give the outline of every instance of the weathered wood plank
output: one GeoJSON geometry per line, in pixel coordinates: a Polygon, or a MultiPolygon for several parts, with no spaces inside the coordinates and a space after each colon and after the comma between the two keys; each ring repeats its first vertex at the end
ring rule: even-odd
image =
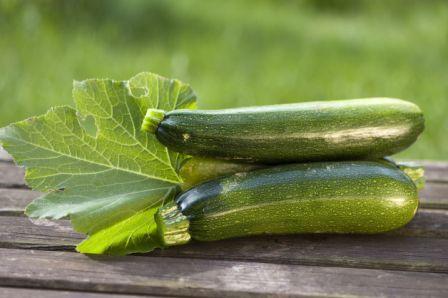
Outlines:
{"type": "Polygon", "coordinates": [[[0,162],[0,187],[9,188],[27,188],[24,178],[24,169],[20,167],[18,167],[12,163],[6,162],[0,162]]]}
{"type": "Polygon", "coordinates": [[[41,195],[41,193],[24,189],[8,189],[0,188],[0,215],[22,215],[25,208],[30,202],[41,195]]]}
{"type": "Polygon", "coordinates": [[[0,146],[0,161],[12,161],[12,157],[0,146]]]}
{"type": "Polygon", "coordinates": [[[313,295],[342,296],[435,297],[445,297],[448,293],[447,274],[361,269],[274,264],[196,259],[166,258],[136,256],[120,257],[111,257],[101,256],[89,257],[69,252],[27,251],[11,249],[0,249],[0,258],[2,262],[0,269],[0,282],[2,286],[34,287],[70,290],[138,294],[193,296],[245,297],[257,294],[283,296],[308,296],[313,295]]]}
{"type": "MultiPolygon", "coordinates": [[[[179,247],[173,247],[162,251],[158,250],[148,255],[154,256],[238,260],[247,260],[259,262],[312,265],[392,269],[415,271],[442,272],[448,272],[448,255],[444,252],[448,251],[448,212],[421,211],[413,223],[400,231],[382,235],[298,235],[242,238],[208,243],[194,243],[179,247]],[[423,239],[417,236],[431,237],[435,238],[423,239]]],[[[28,218],[4,216],[0,218],[0,247],[7,248],[15,248],[49,250],[73,250],[74,246],[83,239],[83,236],[72,231],[68,221],[41,222],[46,225],[35,225],[28,218]]]]}
{"type": "Polygon", "coordinates": [[[415,161],[415,164],[422,165],[425,169],[425,176],[427,181],[438,182],[448,182],[448,162],[444,161],[415,161]]]}
{"type": "Polygon", "coordinates": [[[425,188],[419,192],[420,202],[420,206],[424,208],[439,209],[448,209],[448,183],[427,182],[425,188]]]}
{"type": "Polygon", "coordinates": [[[12,216],[0,216],[0,247],[7,248],[45,249],[48,250],[73,250],[74,246],[84,238],[84,236],[73,231],[68,220],[48,221],[50,220],[35,220],[31,221],[29,218],[12,216]]]}
{"type": "MultiPolygon", "coordinates": [[[[38,298],[110,298],[137,298],[143,296],[120,294],[100,293],[69,291],[50,290],[42,289],[20,288],[0,287],[0,297],[17,298],[29,297],[38,298]]],[[[149,297],[155,297],[154,295],[149,297]]]]}
{"type": "Polygon", "coordinates": [[[263,237],[255,237],[251,239],[238,239],[213,243],[193,243],[183,247],[175,247],[160,251],[155,251],[151,256],[179,257],[188,258],[230,260],[248,261],[281,264],[294,264],[318,266],[331,266],[351,268],[361,268],[429,272],[448,273],[448,258],[445,254],[448,248],[448,239],[425,239],[413,237],[395,237],[383,235],[367,236],[325,235],[293,235],[295,236],[263,237]]]}
{"type": "Polygon", "coordinates": [[[417,237],[438,238],[443,238],[448,239],[448,211],[443,210],[420,209],[413,220],[403,228],[387,233],[393,235],[413,236],[417,237]]]}

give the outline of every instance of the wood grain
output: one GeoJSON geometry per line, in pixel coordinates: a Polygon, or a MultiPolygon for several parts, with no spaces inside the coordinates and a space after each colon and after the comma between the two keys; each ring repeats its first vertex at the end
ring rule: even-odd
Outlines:
{"type": "Polygon", "coordinates": [[[24,189],[10,189],[0,188],[0,215],[22,215],[25,208],[30,202],[41,195],[41,193],[24,189]]]}
{"type": "Polygon", "coordinates": [[[415,237],[440,238],[448,239],[448,210],[442,210],[419,209],[416,215],[412,221],[402,228],[388,233],[390,235],[414,236],[415,237]]]}
{"type": "Polygon", "coordinates": [[[438,182],[448,182],[448,162],[444,161],[415,161],[415,164],[422,165],[425,169],[425,177],[427,181],[438,182]]]}
{"type": "MultiPolygon", "coordinates": [[[[415,271],[440,272],[448,272],[448,255],[444,252],[448,251],[448,212],[421,211],[414,222],[400,231],[382,235],[305,235],[269,236],[234,239],[216,242],[201,243],[197,242],[188,245],[160,250],[147,254],[153,256],[237,260],[271,263],[334,266],[361,268],[376,268],[415,271]],[[429,237],[433,234],[433,238],[423,239],[419,236],[429,237]]],[[[22,217],[2,216],[0,220],[0,247],[7,248],[37,249],[42,250],[68,250],[73,251],[75,245],[84,238],[81,234],[73,232],[68,221],[43,221],[38,225],[34,224],[27,218],[22,217]]]]}
{"type": "Polygon", "coordinates": [[[183,247],[174,247],[161,251],[155,251],[151,256],[179,257],[188,258],[248,261],[281,264],[294,264],[318,266],[330,266],[350,268],[362,268],[428,272],[448,273],[448,257],[445,252],[448,248],[448,240],[432,238],[426,239],[414,237],[394,237],[383,235],[367,236],[327,235],[294,235],[292,236],[264,237],[256,237],[249,239],[239,239],[222,241],[215,243],[192,243],[183,247]]]}
{"type": "Polygon", "coordinates": [[[73,250],[75,245],[85,238],[84,236],[73,231],[68,220],[48,221],[50,220],[32,220],[26,217],[6,216],[0,216],[0,247],[13,248],[39,249],[54,250],[73,250]]]}
{"type": "Polygon", "coordinates": [[[448,209],[448,183],[431,182],[427,182],[424,189],[420,191],[419,195],[420,199],[420,206],[425,208],[440,209],[448,209]]]}
{"type": "Polygon", "coordinates": [[[52,289],[138,294],[191,296],[246,297],[255,295],[296,296],[363,296],[376,297],[380,296],[397,297],[445,297],[448,293],[447,274],[345,268],[274,264],[196,259],[145,257],[141,256],[115,257],[99,256],[91,257],[69,252],[27,251],[11,249],[0,249],[0,258],[2,262],[0,269],[0,282],[2,286],[36,287],[52,289]]]}
{"type": "MultiPolygon", "coordinates": [[[[48,290],[40,289],[22,288],[0,287],[0,297],[17,298],[29,297],[38,298],[110,298],[137,298],[143,296],[132,295],[97,293],[86,292],[70,291],[48,290]]],[[[149,297],[155,297],[154,295],[149,297]]]]}
{"type": "Polygon", "coordinates": [[[25,183],[24,176],[24,169],[20,167],[18,167],[12,163],[8,162],[1,162],[0,160],[0,187],[7,188],[28,188],[25,183]]]}

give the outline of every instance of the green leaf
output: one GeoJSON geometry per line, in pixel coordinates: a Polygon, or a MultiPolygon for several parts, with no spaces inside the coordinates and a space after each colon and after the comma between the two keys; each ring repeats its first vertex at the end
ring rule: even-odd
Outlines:
{"type": "Polygon", "coordinates": [[[141,253],[151,251],[154,249],[163,247],[158,238],[157,233],[157,226],[154,220],[154,215],[159,208],[155,207],[140,211],[134,215],[112,226],[99,231],[82,242],[76,247],[77,251],[82,253],[97,254],[122,255],[132,253],[141,253]]]}
{"type": "MultiPolygon", "coordinates": [[[[70,107],[59,107],[50,109],[46,114],[13,124],[0,130],[0,140],[5,148],[15,159],[17,163],[26,167],[26,181],[34,190],[49,192],[33,202],[27,207],[26,212],[30,217],[58,219],[69,215],[75,230],[88,234],[93,234],[124,220],[147,208],[157,206],[169,199],[176,193],[181,180],[177,172],[183,156],[170,152],[152,136],[140,131],[140,126],[147,108],[159,108],[167,110],[195,107],[196,98],[191,88],[180,81],[169,79],[150,73],[142,73],[127,81],[115,81],[106,79],[90,80],[74,83],[73,94],[77,110],[70,107]],[[86,122],[90,117],[94,121],[93,136],[86,122]]],[[[135,227],[129,226],[130,231],[135,227]]]]}

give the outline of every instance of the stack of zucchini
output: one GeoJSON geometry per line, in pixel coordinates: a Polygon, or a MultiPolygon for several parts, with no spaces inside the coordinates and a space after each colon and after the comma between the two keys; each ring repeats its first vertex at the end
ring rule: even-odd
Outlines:
{"type": "Polygon", "coordinates": [[[184,191],[174,201],[163,206],[156,215],[159,234],[165,245],[176,245],[188,242],[191,238],[206,241],[260,234],[317,233],[380,233],[403,226],[413,218],[418,206],[418,189],[423,178],[422,170],[395,163],[385,157],[401,151],[413,144],[424,128],[424,120],[421,110],[414,104],[403,100],[384,98],[315,102],[219,110],[177,110],[168,112],[152,109],[148,110],[142,128],[150,133],[154,133],[159,141],[171,150],[193,156],[181,168],[180,173],[184,181],[184,191]]]}

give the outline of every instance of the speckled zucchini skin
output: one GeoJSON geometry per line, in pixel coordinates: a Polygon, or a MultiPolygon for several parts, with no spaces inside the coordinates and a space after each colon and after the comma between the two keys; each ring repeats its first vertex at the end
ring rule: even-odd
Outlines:
{"type": "Polygon", "coordinates": [[[178,211],[189,220],[189,233],[194,240],[209,241],[235,237],[262,234],[318,233],[380,233],[401,227],[412,219],[418,207],[418,199],[416,187],[409,177],[397,168],[377,162],[363,161],[353,162],[330,162],[284,165],[238,174],[204,183],[181,194],[175,200],[178,211]]]}
{"type": "Polygon", "coordinates": [[[402,151],[413,143],[424,128],[424,120],[421,110],[414,104],[402,100],[385,98],[373,98],[368,99],[315,102],[220,110],[175,110],[167,113],[156,129],[155,133],[159,141],[172,150],[196,156],[204,156],[253,162],[274,163],[331,160],[346,160],[382,157],[402,151]]]}

